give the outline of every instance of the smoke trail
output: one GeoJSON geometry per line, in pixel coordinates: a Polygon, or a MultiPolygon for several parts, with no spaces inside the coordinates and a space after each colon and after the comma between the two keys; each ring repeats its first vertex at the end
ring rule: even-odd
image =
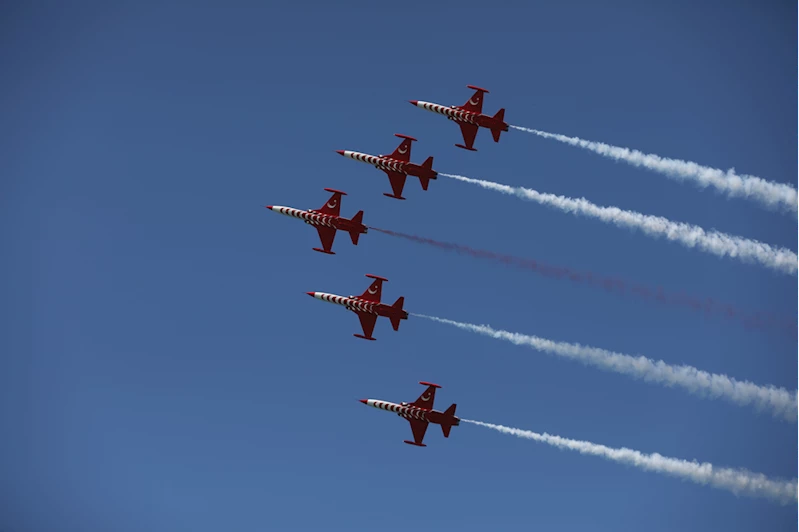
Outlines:
{"type": "Polygon", "coordinates": [[[728,256],[738,258],[745,262],[755,261],[766,267],[792,275],[796,273],[799,258],[795,252],[785,248],[776,248],[761,242],[719,232],[714,230],[707,232],[700,227],[680,222],[674,222],[663,217],[648,215],[615,207],[603,207],[595,205],[584,198],[576,199],[539,192],[530,188],[513,187],[489,181],[481,180],[458,175],[439,173],[439,175],[478,185],[489,190],[493,190],[556,208],[564,212],[583,215],[622,227],[638,229],[651,236],[662,237],[678,242],[689,248],[696,248],[720,257],[728,256]]]}
{"type": "Polygon", "coordinates": [[[757,201],[768,207],[797,212],[797,190],[790,185],[767,181],[759,177],[748,175],[738,175],[733,168],[726,171],[700,165],[693,162],[661,157],[654,154],[648,154],[635,150],[558,134],[549,133],[534,129],[517,126],[510,126],[515,129],[589,150],[617,161],[621,160],[637,167],[643,167],[679,180],[691,180],[700,187],[712,186],[730,197],[741,197],[757,201]]]}
{"type": "Polygon", "coordinates": [[[626,282],[620,279],[587,272],[576,271],[566,267],[549,265],[534,259],[527,259],[473,248],[464,245],[439,241],[423,237],[370,226],[371,230],[418,243],[430,245],[442,249],[477,258],[489,259],[536,273],[549,278],[566,279],[575,283],[588,284],[603,288],[608,291],[624,295],[632,295],[648,301],[656,301],[662,303],[724,316],[726,318],[740,320],[744,326],[761,328],[776,327],[790,334],[797,334],[797,319],[792,320],[780,318],[771,313],[750,313],[737,309],[731,305],[708,298],[703,299],[682,293],[667,293],[661,287],[651,288],[641,284],[626,282]]]}
{"type": "Polygon", "coordinates": [[[534,336],[493,329],[487,325],[476,325],[420,314],[412,315],[457,327],[461,329],[570,359],[605,370],[612,371],[668,386],[677,386],[697,395],[715,399],[720,398],[742,406],[753,405],[757,410],[769,409],[774,416],[782,416],[786,421],[797,422],[797,393],[773,386],[762,386],[746,381],[739,381],[725,375],[709,373],[687,365],[676,366],[670,365],[661,360],[654,360],[641,356],[632,356],[603,349],[555,341],[534,336]]]}
{"type": "Polygon", "coordinates": [[[576,451],[582,454],[597,456],[616,462],[636,467],[643,470],[661,473],[732,492],[737,495],[767,498],[786,505],[797,501],[797,481],[773,480],[762,474],[752,472],[742,469],[718,468],[710,464],[665,457],[657,453],[649,454],[626,448],[613,448],[591,442],[564,438],[552,435],[471,420],[462,419],[461,421],[492,429],[507,434],[548,444],[558,448],[576,451]]]}

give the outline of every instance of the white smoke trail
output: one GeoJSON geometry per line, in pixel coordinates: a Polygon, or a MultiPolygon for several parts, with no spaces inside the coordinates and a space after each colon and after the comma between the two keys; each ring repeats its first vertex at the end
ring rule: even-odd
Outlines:
{"type": "Polygon", "coordinates": [[[439,173],[440,175],[486,188],[556,208],[564,212],[587,216],[622,227],[638,229],[651,236],[662,237],[678,242],[689,248],[695,248],[722,257],[728,256],[737,258],[745,262],[755,261],[766,267],[792,275],[796,273],[799,259],[796,253],[786,248],[775,248],[765,243],[719,232],[714,230],[706,231],[700,227],[680,222],[675,222],[659,216],[646,215],[638,212],[623,210],[617,207],[602,207],[594,204],[583,198],[576,199],[539,192],[530,188],[514,187],[489,181],[476,179],[458,175],[439,173]]]}
{"type": "Polygon", "coordinates": [[[591,442],[564,438],[552,435],[471,420],[462,419],[461,421],[493,429],[503,433],[548,444],[558,448],[576,451],[582,454],[597,456],[616,462],[633,466],[643,470],[661,473],[721,489],[727,490],[737,495],[768,498],[785,505],[797,501],[797,480],[772,480],[762,474],[752,472],[742,469],[718,468],[710,464],[665,457],[657,453],[649,454],[626,448],[613,448],[591,442]]]}
{"type": "Polygon", "coordinates": [[[694,394],[715,399],[723,399],[742,406],[752,405],[759,410],[770,410],[772,414],[793,422],[797,422],[797,393],[770,385],[763,386],[747,381],[739,381],[725,375],[710,373],[687,365],[673,366],[661,360],[653,360],[643,356],[633,356],[593,347],[554,341],[539,337],[494,329],[487,325],[476,325],[420,314],[412,315],[469,331],[581,362],[592,366],[669,386],[680,387],[694,394]]]}
{"type": "Polygon", "coordinates": [[[734,169],[724,170],[703,166],[693,162],[661,157],[654,154],[646,154],[640,151],[553,133],[517,126],[510,126],[515,129],[592,151],[600,155],[616,160],[621,160],[637,167],[643,167],[679,180],[690,180],[702,187],[712,186],[730,197],[741,197],[757,201],[769,207],[797,212],[797,190],[789,185],[768,181],[756,176],[737,174],[734,169]]]}

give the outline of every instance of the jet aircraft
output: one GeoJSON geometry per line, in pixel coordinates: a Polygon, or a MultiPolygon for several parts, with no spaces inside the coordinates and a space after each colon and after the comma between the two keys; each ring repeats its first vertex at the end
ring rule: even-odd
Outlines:
{"type": "Polygon", "coordinates": [[[341,305],[357,314],[364,334],[354,334],[355,337],[368,340],[376,340],[372,335],[378,316],[388,317],[395,331],[399,330],[400,320],[408,320],[408,312],[403,309],[404,297],[399,297],[393,305],[381,304],[382,283],[389,280],[385,278],[370,274],[366,274],[367,278],[375,279],[362,295],[358,296],[351,295],[347,297],[321,292],[305,292],[310,296],[323,301],[341,305]]]}
{"type": "Polygon", "coordinates": [[[469,85],[466,87],[476,91],[466,103],[460,106],[444,106],[439,104],[415,100],[408,101],[414,106],[444,115],[458,124],[461,130],[465,145],[455,143],[455,146],[472,151],[477,151],[473,146],[479,127],[483,127],[491,130],[494,141],[498,143],[502,131],[509,131],[509,126],[504,120],[505,108],[500,109],[493,117],[482,113],[483,95],[490,91],[479,87],[469,85]]]}
{"type": "Polygon", "coordinates": [[[393,412],[409,421],[413,435],[413,441],[404,439],[404,443],[423,447],[427,447],[423,442],[429,423],[437,424],[441,426],[444,437],[448,438],[452,427],[459,425],[460,419],[455,416],[456,404],[452,405],[442,412],[433,409],[436,390],[440,385],[422,381],[419,383],[428,387],[413,403],[402,402],[398,404],[381,400],[369,399],[361,399],[360,402],[373,407],[393,412]]]}
{"type": "Polygon", "coordinates": [[[317,229],[323,248],[314,248],[312,250],[332,255],[336,254],[331,250],[337,230],[347,231],[354,245],[358,245],[359,235],[367,233],[368,229],[362,222],[363,218],[363,211],[358,211],[351,220],[340,216],[341,198],[347,193],[326,187],[324,190],[333,193],[330,199],[318,210],[309,209],[305,211],[289,207],[267,205],[266,208],[278,213],[301,219],[317,229]]]}
{"type": "Polygon", "coordinates": [[[395,136],[404,139],[391,155],[380,155],[376,156],[348,150],[336,150],[339,155],[370,164],[383,171],[388,175],[393,194],[384,193],[385,196],[401,200],[405,199],[402,194],[407,176],[411,175],[419,178],[423,190],[427,190],[431,179],[437,179],[437,172],[432,169],[433,157],[428,157],[420,166],[410,162],[412,142],[418,139],[402,134],[395,134],[395,136]]]}

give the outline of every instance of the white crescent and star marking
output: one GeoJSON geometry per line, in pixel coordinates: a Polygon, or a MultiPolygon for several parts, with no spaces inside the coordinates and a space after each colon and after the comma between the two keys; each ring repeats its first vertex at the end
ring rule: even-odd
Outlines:
{"type": "Polygon", "coordinates": [[[422,401],[426,402],[430,400],[430,395],[428,394],[424,395],[421,398],[422,401]]]}
{"type": "Polygon", "coordinates": [[[402,144],[398,149],[398,153],[403,154],[407,153],[407,147],[402,144]]]}
{"type": "Polygon", "coordinates": [[[337,204],[337,200],[336,199],[332,199],[326,206],[331,209],[333,209],[335,208],[337,204]]]}
{"type": "Polygon", "coordinates": [[[479,103],[479,96],[476,97],[477,101],[473,101],[471,98],[469,101],[469,103],[472,105],[478,105],[479,103]]]}
{"type": "Polygon", "coordinates": [[[368,289],[368,293],[373,295],[377,292],[378,288],[379,287],[375,286],[368,289]]]}

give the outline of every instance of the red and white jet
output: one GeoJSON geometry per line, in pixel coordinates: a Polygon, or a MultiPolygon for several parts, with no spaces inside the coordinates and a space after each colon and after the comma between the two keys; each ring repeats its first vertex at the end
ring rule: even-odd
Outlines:
{"type": "Polygon", "coordinates": [[[509,131],[509,126],[504,120],[505,108],[501,109],[493,116],[482,114],[483,94],[490,91],[479,87],[468,85],[467,87],[476,91],[472,97],[462,106],[447,106],[416,100],[409,100],[412,105],[447,116],[451,120],[455,121],[460,126],[465,145],[454,144],[458,147],[472,151],[477,151],[473,146],[479,127],[487,128],[491,130],[494,141],[498,143],[502,131],[509,131]]]}
{"type": "Polygon", "coordinates": [[[370,340],[377,340],[372,335],[378,316],[388,317],[394,330],[397,331],[400,325],[400,320],[408,319],[408,312],[403,309],[404,297],[399,297],[393,305],[381,304],[382,283],[389,280],[370,274],[366,274],[368,278],[375,279],[361,296],[352,296],[347,297],[321,292],[305,292],[310,296],[320,300],[344,306],[358,315],[364,334],[354,334],[355,337],[370,340]]]}
{"type": "Polygon", "coordinates": [[[359,235],[367,233],[368,229],[362,222],[363,218],[363,211],[358,211],[351,220],[340,216],[341,198],[347,193],[326,187],[324,190],[333,193],[330,199],[318,210],[309,209],[305,211],[289,207],[268,205],[264,208],[289,216],[301,219],[317,229],[323,248],[313,248],[313,250],[331,255],[335,253],[331,250],[337,230],[347,231],[354,245],[358,245],[359,235]]]}
{"type": "Polygon", "coordinates": [[[423,447],[427,446],[422,443],[429,423],[437,424],[441,426],[444,437],[448,438],[452,427],[459,425],[460,419],[455,416],[456,404],[453,404],[443,412],[433,410],[435,392],[440,386],[436,384],[421,381],[419,383],[428,387],[414,403],[403,402],[399,404],[373,399],[361,399],[360,402],[373,407],[393,412],[409,421],[413,435],[414,441],[404,440],[404,443],[423,447]]]}
{"type": "Polygon", "coordinates": [[[403,200],[402,194],[407,176],[411,175],[419,178],[423,190],[427,191],[430,179],[437,179],[437,172],[432,169],[433,157],[428,157],[420,166],[410,162],[411,150],[411,143],[418,139],[402,134],[395,134],[395,136],[404,139],[391,155],[381,155],[375,156],[358,152],[345,150],[336,150],[341,155],[359,161],[371,164],[387,174],[394,194],[383,193],[385,196],[403,200]]]}

